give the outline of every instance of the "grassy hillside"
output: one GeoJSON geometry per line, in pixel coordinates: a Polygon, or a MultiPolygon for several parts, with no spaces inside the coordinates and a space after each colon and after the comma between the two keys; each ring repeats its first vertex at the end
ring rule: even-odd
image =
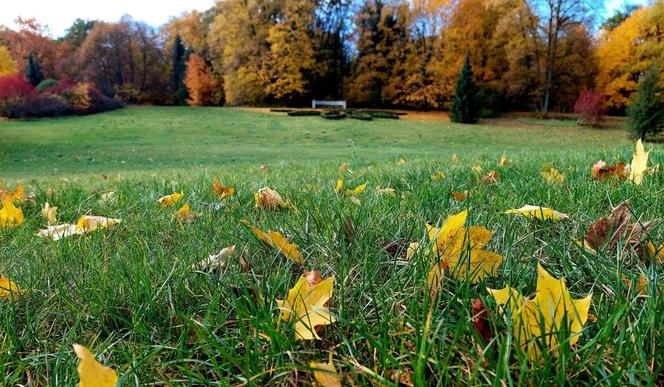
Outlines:
{"type": "Polygon", "coordinates": [[[523,118],[488,120],[477,126],[455,125],[445,121],[425,119],[377,120],[370,122],[351,120],[335,121],[314,117],[291,117],[281,114],[258,113],[250,110],[226,108],[203,108],[137,107],[91,116],[49,120],[0,122],[0,177],[11,178],[81,174],[109,174],[133,171],[157,171],[239,165],[274,164],[283,161],[295,162],[328,161],[385,162],[404,157],[409,159],[446,160],[454,153],[468,158],[495,157],[503,153],[542,154],[556,155],[561,152],[598,151],[618,145],[627,146],[626,134],[615,126],[602,130],[578,128],[571,119],[546,121],[523,118]]]}
{"type": "MultiPolygon", "coordinates": [[[[117,370],[122,385],[287,385],[312,383],[310,361],[326,362],[330,353],[345,385],[388,385],[398,379],[420,385],[493,384],[661,384],[664,328],[663,265],[639,257],[621,241],[614,247],[592,253],[578,246],[592,222],[610,213],[611,207],[630,198],[635,221],[658,220],[664,213],[664,175],[652,172],[640,186],[615,179],[594,181],[589,169],[599,157],[608,161],[631,160],[633,146],[620,131],[578,129],[565,121],[497,120],[473,127],[430,121],[330,122],[315,118],[291,118],[232,109],[140,108],[93,117],[46,121],[0,123],[4,180],[21,180],[36,199],[21,203],[26,221],[14,228],[0,228],[0,276],[8,276],[23,289],[19,295],[0,302],[0,370],[6,384],[73,385],[78,381],[72,343],[87,345],[101,362],[117,370]],[[553,333],[562,345],[556,355],[547,351],[534,363],[515,344],[514,321],[504,315],[487,289],[509,285],[529,297],[536,293],[538,263],[557,278],[564,277],[574,300],[592,294],[590,316],[574,346],[565,327],[553,333]],[[408,241],[426,241],[426,222],[437,224],[464,210],[470,211],[467,226],[482,226],[494,232],[485,249],[505,256],[496,273],[474,284],[447,271],[441,289],[431,302],[426,277],[434,262],[422,251],[407,259],[403,253],[408,241]],[[319,270],[323,277],[336,277],[329,309],[337,321],[321,329],[319,341],[296,340],[293,323],[280,320],[276,299],[283,300],[305,270],[319,270]],[[122,224],[55,242],[35,235],[46,224],[40,210],[46,201],[57,207],[59,222],[73,222],[88,213],[123,219],[122,224]],[[242,220],[266,230],[278,230],[300,247],[305,263],[294,263],[256,238],[242,220]],[[277,189],[296,208],[273,212],[254,207],[254,193],[264,185],[277,189]],[[560,222],[530,220],[503,212],[526,204],[543,205],[570,215],[560,222]],[[225,269],[207,272],[191,268],[194,264],[232,244],[238,252],[225,269]],[[492,336],[485,342],[473,325],[473,298],[485,302],[492,336]],[[350,188],[367,182],[367,189],[355,199],[334,193],[338,177],[350,188]],[[561,184],[548,183],[540,174],[546,162],[566,175],[561,184]],[[236,187],[237,194],[223,201],[214,195],[213,180],[236,187]],[[173,213],[186,201],[198,215],[192,223],[181,221],[173,213]],[[170,208],[157,205],[159,196],[183,191],[183,201],[170,208]],[[650,283],[642,294],[624,284],[644,274],[650,283]],[[480,177],[493,170],[500,174],[496,183],[485,184],[480,177]],[[468,200],[455,201],[452,191],[469,191],[468,200]],[[378,186],[394,188],[394,195],[376,193],[378,186]],[[503,152],[511,159],[502,166],[497,165],[503,152]],[[444,180],[431,180],[438,171],[445,174],[444,180]],[[339,171],[340,162],[348,163],[349,171],[339,171]],[[46,176],[56,167],[61,175],[46,176]],[[384,248],[393,241],[399,248],[384,248]]],[[[664,243],[664,231],[658,221],[646,236],[656,247],[664,243]]],[[[662,147],[652,149],[650,166],[664,162],[662,147]]]]}

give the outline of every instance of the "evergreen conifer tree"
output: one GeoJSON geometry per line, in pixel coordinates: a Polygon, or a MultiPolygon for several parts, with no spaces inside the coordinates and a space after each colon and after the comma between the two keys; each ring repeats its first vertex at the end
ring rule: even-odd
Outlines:
{"type": "Polygon", "coordinates": [[[647,134],[656,135],[664,129],[664,91],[659,85],[659,77],[657,67],[652,67],[643,77],[638,84],[637,91],[633,101],[627,108],[628,123],[628,127],[634,138],[640,138],[644,141],[647,134]]]}
{"type": "Polygon", "coordinates": [[[458,81],[456,85],[450,113],[450,118],[452,122],[461,123],[476,123],[479,119],[479,112],[480,110],[478,94],[478,89],[475,83],[473,72],[470,61],[470,52],[467,50],[464,64],[461,71],[458,81]]]}
{"type": "Polygon", "coordinates": [[[28,63],[25,69],[25,75],[28,81],[35,87],[45,79],[40,66],[33,54],[34,53],[30,53],[28,57],[28,63]]]}
{"type": "Polygon", "coordinates": [[[187,52],[179,34],[177,34],[174,43],[172,51],[171,87],[173,94],[173,105],[185,105],[188,95],[188,93],[184,81],[186,74],[187,52]]]}

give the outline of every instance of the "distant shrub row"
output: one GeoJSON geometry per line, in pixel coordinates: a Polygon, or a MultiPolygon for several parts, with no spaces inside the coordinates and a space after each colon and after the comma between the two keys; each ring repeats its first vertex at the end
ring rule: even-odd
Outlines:
{"type": "Polygon", "coordinates": [[[22,74],[0,77],[0,115],[9,118],[29,118],[54,117],[72,115],[84,115],[113,110],[123,107],[123,102],[105,96],[89,83],[78,83],[65,79],[58,81],[51,79],[44,80],[34,87],[22,74]]]}

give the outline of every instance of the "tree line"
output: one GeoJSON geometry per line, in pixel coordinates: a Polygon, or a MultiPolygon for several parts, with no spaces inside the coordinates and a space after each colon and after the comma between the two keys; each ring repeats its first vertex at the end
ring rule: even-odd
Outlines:
{"type": "Polygon", "coordinates": [[[38,65],[42,79],[67,79],[89,82],[105,95],[131,103],[213,105],[303,105],[312,99],[346,99],[351,106],[447,109],[453,105],[454,91],[467,54],[484,114],[505,110],[571,111],[585,90],[601,95],[602,104],[615,113],[625,112],[641,79],[652,68],[661,69],[664,58],[664,0],[657,0],[647,7],[626,7],[605,21],[599,19],[595,1],[585,0],[224,0],[205,12],[192,11],[173,18],[158,30],[127,16],[115,23],[77,20],[62,38],[52,40],[38,21],[18,19],[18,29],[0,28],[0,76],[38,65]]]}

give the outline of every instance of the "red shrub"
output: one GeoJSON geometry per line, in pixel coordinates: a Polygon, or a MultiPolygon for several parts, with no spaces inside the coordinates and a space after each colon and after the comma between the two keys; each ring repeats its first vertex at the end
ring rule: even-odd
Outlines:
{"type": "Polygon", "coordinates": [[[602,120],[606,112],[606,107],[604,97],[602,94],[589,90],[583,90],[580,94],[578,99],[575,104],[574,109],[575,112],[580,114],[580,122],[583,124],[594,126],[598,125],[602,120]]]}
{"type": "Polygon", "coordinates": [[[11,105],[27,101],[34,96],[34,87],[27,81],[23,75],[12,75],[8,76],[0,77],[0,106],[11,105]]]}

